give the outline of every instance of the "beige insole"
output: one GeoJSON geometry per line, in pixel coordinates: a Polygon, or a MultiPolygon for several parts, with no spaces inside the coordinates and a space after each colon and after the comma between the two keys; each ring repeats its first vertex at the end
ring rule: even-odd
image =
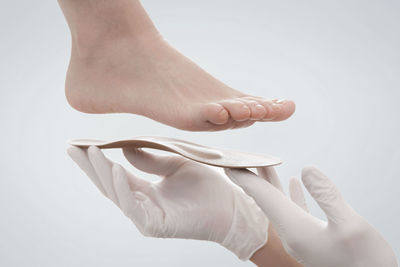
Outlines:
{"type": "Polygon", "coordinates": [[[173,138],[149,136],[143,136],[130,139],[111,141],[110,142],[97,140],[85,139],[71,140],[70,145],[86,148],[90,146],[95,146],[104,149],[129,147],[140,148],[149,148],[172,152],[192,160],[209,165],[221,167],[238,168],[250,168],[268,166],[274,166],[283,162],[279,159],[271,156],[230,150],[205,146],[173,138]]]}

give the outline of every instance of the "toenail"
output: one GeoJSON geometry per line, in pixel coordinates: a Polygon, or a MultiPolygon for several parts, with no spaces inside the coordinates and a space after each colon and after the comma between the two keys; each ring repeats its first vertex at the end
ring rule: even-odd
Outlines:
{"type": "Polygon", "coordinates": [[[242,109],[246,111],[250,111],[250,108],[246,105],[244,105],[243,104],[242,109]]]}
{"type": "Polygon", "coordinates": [[[274,103],[278,104],[282,104],[286,102],[286,99],[277,99],[273,101],[274,103]]]}
{"type": "Polygon", "coordinates": [[[260,104],[257,104],[255,107],[256,109],[262,111],[260,110],[265,110],[265,107],[260,104]]]}
{"type": "Polygon", "coordinates": [[[221,109],[218,114],[221,118],[222,117],[226,115],[227,113],[228,112],[224,109],[221,109]]]}

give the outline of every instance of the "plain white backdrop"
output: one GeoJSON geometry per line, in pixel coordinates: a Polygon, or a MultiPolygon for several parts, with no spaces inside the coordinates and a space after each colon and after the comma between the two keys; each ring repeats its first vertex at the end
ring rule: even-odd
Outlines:
{"type": "MultiPolygon", "coordinates": [[[[82,114],[69,107],[64,96],[63,86],[70,50],[70,36],[65,20],[55,0],[31,1],[4,1],[0,5],[0,136],[2,153],[0,163],[0,266],[253,266],[248,262],[241,262],[232,254],[219,245],[200,241],[155,239],[142,237],[131,222],[109,201],[103,197],[89,180],[66,155],[67,140],[74,138],[93,138],[106,139],[150,135],[172,136],[203,144],[274,155],[283,159],[285,163],[277,168],[285,187],[291,176],[298,176],[303,165],[316,165],[333,179],[351,205],[385,236],[396,252],[400,256],[400,131],[399,120],[400,82],[400,2],[395,0],[373,1],[260,1],[205,0],[201,1],[165,1],[147,0],[143,4],[167,40],[209,72],[229,85],[252,94],[266,97],[291,98],[297,102],[297,112],[286,122],[257,124],[247,129],[210,133],[183,132],[138,116],[125,114],[101,115],[82,114]]],[[[308,197],[312,213],[322,216],[317,206],[308,197]]],[[[109,155],[123,163],[120,151],[110,151],[109,155]]]]}

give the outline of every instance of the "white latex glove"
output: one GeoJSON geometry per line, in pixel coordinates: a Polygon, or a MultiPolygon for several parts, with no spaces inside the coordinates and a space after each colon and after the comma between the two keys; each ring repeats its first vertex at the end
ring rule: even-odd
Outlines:
{"type": "Polygon", "coordinates": [[[87,150],[71,146],[67,151],[71,157],[90,178],[103,194],[114,202],[132,221],[143,235],[152,237],[193,239],[214,241],[225,247],[237,255],[241,260],[246,260],[268,241],[268,221],[265,215],[252,199],[222,174],[205,165],[175,155],[167,156],[156,155],[136,149],[124,149],[125,156],[132,165],[145,172],[161,176],[162,180],[158,182],[149,182],[141,179],[130,173],[117,164],[107,159],[97,147],[91,147],[87,150]]]}
{"type": "MultiPolygon", "coordinates": [[[[227,175],[248,194],[254,198],[257,203],[266,214],[277,231],[288,253],[306,267],[393,267],[397,266],[396,258],[392,249],[379,233],[351,208],[345,201],[335,185],[323,174],[315,168],[307,167],[302,170],[302,179],[303,183],[311,195],[317,202],[327,217],[327,222],[321,220],[308,213],[300,183],[297,179],[292,179],[290,185],[290,193],[292,201],[268,182],[247,170],[226,169],[227,175]]],[[[271,180],[279,180],[275,172],[270,170],[269,175],[277,177],[270,177],[271,180]]]]}

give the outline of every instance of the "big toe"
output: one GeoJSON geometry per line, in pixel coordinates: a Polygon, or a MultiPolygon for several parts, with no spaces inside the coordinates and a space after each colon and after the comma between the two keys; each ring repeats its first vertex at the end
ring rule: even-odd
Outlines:
{"type": "Polygon", "coordinates": [[[264,119],[264,120],[273,121],[280,121],[288,119],[294,112],[295,110],[295,104],[293,101],[289,100],[272,100],[270,106],[270,113],[264,119]]]}

